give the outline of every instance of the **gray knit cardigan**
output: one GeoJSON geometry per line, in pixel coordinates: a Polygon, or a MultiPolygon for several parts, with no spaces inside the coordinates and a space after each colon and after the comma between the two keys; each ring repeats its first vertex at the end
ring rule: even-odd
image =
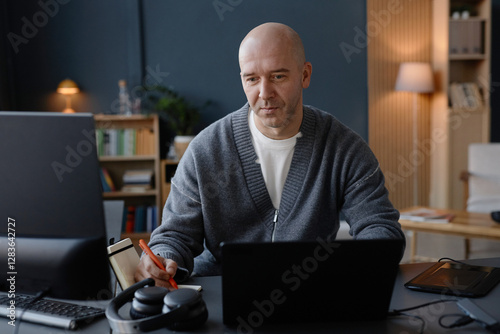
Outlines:
{"type": "Polygon", "coordinates": [[[161,256],[175,260],[179,267],[176,277],[181,282],[191,274],[204,275],[217,275],[221,273],[221,258],[220,243],[226,241],[240,242],[259,241],[315,240],[319,237],[333,241],[339,228],[339,215],[341,210],[350,227],[350,232],[355,239],[373,239],[377,238],[404,239],[404,235],[398,222],[399,213],[390,202],[378,161],[364,140],[330,114],[309,106],[303,106],[304,114],[301,126],[302,137],[298,138],[290,169],[285,183],[279,210],[274,208],[267,190],[252,142],[248,122],[248,103],[240,109],[215,122],[194,138],[180,162],[172,182],[171,191],[163,211],[162,223],[151,235],[150,248],[161,256]]]}

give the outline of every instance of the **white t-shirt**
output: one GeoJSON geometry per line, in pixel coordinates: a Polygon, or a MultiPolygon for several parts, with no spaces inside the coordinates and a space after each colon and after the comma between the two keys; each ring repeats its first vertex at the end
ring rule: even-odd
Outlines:
{"type": "Polygon", "coordinates": [[[258,158],[256,163],[260,163],[265,183],[275,209],[279,208],[282,192],[291,163],[297,138],[303,136],[300,132],[290,138],[282,140],[275,140],[267,137],[259,131],[255,124],[253,110],[249,111],[249,124],[252,137],[252,141],[258,158]]]}

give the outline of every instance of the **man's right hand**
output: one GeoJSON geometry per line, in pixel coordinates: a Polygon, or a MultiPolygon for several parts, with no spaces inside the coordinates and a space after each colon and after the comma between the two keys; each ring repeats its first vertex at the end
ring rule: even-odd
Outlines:
{"type": "Polygon", "coordinates": [[[177,268],[177,264],[175,261],[158,256],[157,257],[167,270],[165,271],[161,270],[150,258],[148,255],[142,257],[139,264],[136,269],[134,279],[138,282],[147,278],[153,278],[155,281],[155,285],[165,287],[172,291],[173,287],[171,285],[168,280],[176,275],[177,268]]]}

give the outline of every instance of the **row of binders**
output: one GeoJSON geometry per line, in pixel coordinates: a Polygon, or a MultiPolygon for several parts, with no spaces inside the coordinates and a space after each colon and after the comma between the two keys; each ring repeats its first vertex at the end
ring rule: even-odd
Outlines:
{"type": "Polygon", "coordinates": [[[483,40],[484,20],[477,18],[464,19],[451,19],[449,25],[449,51],[450,55],[474,55],[483,54],[483,40]]]}
{"type": "Polygon", "coordinates": [[[157,206],[151,205],[152,206],[141,205],[133,206],[135,205],[130,205],[125,207],[125,211],[123,217],[122,232],[128,233],[132,233],[151,232],[157,227],[158,211],[157,206]]]}
{"type": "Polygon", "coordinates": [[[155,137],[153,132],[147,128],[135,129],[131,128],[119,129],[109,129],[97,128],[96,132],[97,148],[99,156],[122,156],[145,155],[151,155],[155,154],[155,137]]]}
{"type": "Polygon", "coordinates": [[[483,106],[483,101],[478,85],[469,81],[468,83],[451,83],[449,90],[450,103],[453,109],[456,110],[479,111],[483,106]]]}

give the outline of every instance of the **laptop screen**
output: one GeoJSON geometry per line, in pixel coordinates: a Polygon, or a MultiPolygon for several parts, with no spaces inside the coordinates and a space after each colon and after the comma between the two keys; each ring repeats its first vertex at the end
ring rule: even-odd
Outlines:
{"type": "Polygon", "coordinates": [[[401,255],[402,240],[343,240],[328,242],[320,240],[316,242],[295,242],[222,244],[223,258],[223,319],[225,324],[247,327],[256,327],[267,323],[348,320],[374,320],[386,318],[401,255]]]}

